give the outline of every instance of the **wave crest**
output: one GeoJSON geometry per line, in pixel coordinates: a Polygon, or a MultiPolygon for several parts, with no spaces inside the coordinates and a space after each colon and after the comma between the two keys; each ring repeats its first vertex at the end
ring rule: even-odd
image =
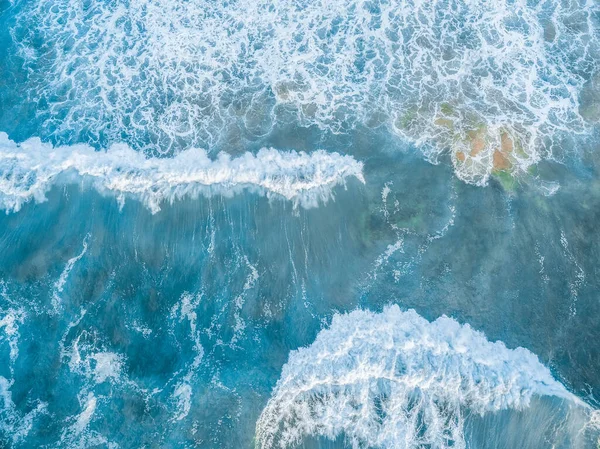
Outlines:
{"type": "Polygon", "coordinates": [[[430,323],[412,310],[403,313],[398,306],[391,306],[378,314],[362,310],[335,316],[329,329],[321,331],[312,345],[292,352],[273,393],[257,424],[257,441],[260,448],[292,446],[309,436],[322,436],[333,440],[342,435],[355,447],[408,448],[465,448],[463,427],[466,409],[479,414],[506,409],[521,409],[528,406],[533,395],[551,396],[580,401],[553,378],[549,370],[541,364],[536,356],[524,348],[509,349],[501,342],[489,342],[483,334],[444,316],[430,323]]]}
{"type": "Polygon", "coordinates": [[[0,133],[0,207],[10,211],[18,211],[23,204],[33,199],[39,202],[44,201],[46,192],[57,182],[87,181],[101,192],[109,192],[115,194],[121,203],[128,197],[138,198],[154,213],[160,210],[160,204],[184,197],[215,194],[232,195],[245,189],[249,189],[268,196],[277,196],[290,200],[303,207],[312,207],[331,198],[332,188],[339,184],[344,184],[347,178],[355,177],[364,183],[362,172],[363,164],[351,157],[319,150],[309,154],[302,152],[262,149],[256,155],[247,153],[235,158],[221,152],[215,160],[210,159],[206,151],[199,149],[186,150],[171,158],[148,158],[124,144],[113,145],[108,151],[95,151],[92,147],[85,145],[54,147],[35,138],[20,144],[11,141],[5,133],[0,133]]]}

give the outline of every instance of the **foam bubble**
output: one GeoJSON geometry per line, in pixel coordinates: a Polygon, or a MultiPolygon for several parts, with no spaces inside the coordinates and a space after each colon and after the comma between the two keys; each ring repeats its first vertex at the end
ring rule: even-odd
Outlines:
{"type": "Polygon", "coordinates": [[[344,183],[348,177],[356,177],[363,183],[362,164],[351,157],[319,150],[309,154],[295,151],[284,152],[273,149],[262,149],[256,155],[247,153],[235,158],[221,152],[215,160],[210,159],[204,150],[192,149],[181,152],[172,158],[147,158],[142,154],[123,144],[113,145],[108,151],[96,152],[92,147],[85,145],[54,147],[37,139],[31,139],[21,144],[14,143],[4,133],[0,133],[0,206],[8,211],[18,211],[23,204],[33,199],[39,202],[44,201],[46,192],[57,182],[88,182],[100,191],[115,194],[121,203],[128,197],[134,197],[142,201],[153,213],[159,211],[161,202],[172,202],[183,197],[196,197],[201,194],[216,194],[231,195],[247,188],[270,197],[277,196],[290,200],[303,207],[312,207],[331,198],[333,186],[344,183]]]}
{"type": "Polygon", "coordinates": [[[561,157],[566,148],[556,148],[562,134],[584,133],[595,119],[595,97],[589,94],[600,58],[598,3],[593,0],[497,0],[402,0],[231,1],[186,0],[90,2],[37,0],[27,3],[13,33],[31,75],[27,85],[31,101],[36,101],[45,132],[61,140],[121,141],[123,134],[133,148],[149,148],[162,153],[197,146],[212,148],[223,137],[234,135],[266,135],[277,122],[293,119],[302,125],[314,125],[337,134],[359,125],[374,126],[383,124],[421,147],[423,154],[434,163],[443,152],[450,152],[458,177],[473,184],[485,184],[492,171],[523,171],[544,157],[561,157]]]}
{"type": "Polygon", "coordinates": [[[501,342],[489,342],[483,334],[444,316],[430,323],[414,311],[402,312],[398,306],[389,306],[381,313],[361,311],[335,316],[329,329],[321,331],[312,345],[292,352],[273,393],[257,424],[257,443],[262,448],[294,446],[307,437],[325,437],[333,440],[343,435],[352,447],[410,448],[429,447],[436,448],[465,447],[464,424],[467,411],[480,414],[509,409],[521,410],[529,405],[533,396],[555,396],[581,405],[580,400],[566,390],[539,361],[535,355],[523,348],[509,349],[501,342]]]}

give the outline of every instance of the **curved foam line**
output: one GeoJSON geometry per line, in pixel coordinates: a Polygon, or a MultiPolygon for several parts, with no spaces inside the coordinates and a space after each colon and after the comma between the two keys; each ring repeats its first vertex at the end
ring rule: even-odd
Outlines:
{"type": "Polygon", "coordinates": [[[85,145],[54,147],[35,138],[20,144],[11,141],[5,133],[0,133],[0,206],[8,211],[18,211],[23,204],[33,199],[40,202],[45,200],[45,195],[52,185],[58,182],[75,182],[88,181],[101,192],[113,192],[122,203],[126,196],[139,199],[154,213],[160,210],[160,203],[186,197],[216,194],[231,195],[245,189],[249,189],[268,196],[278,196],[289,200],[303,207],[317,206],[320,201],[326,202],[332,195],[332,187],[344,183],[348,177],[355,177],[364,183],[362,172],[363,164],[352,157],[320,150],[309,154],[302,152],[262,149],[257,154],[247,153],[235,158],[221,152],[215,160],[210,159],[206,151],[199,149],[188,149],[171,158],[148,158],[124,144],[113,145],[108,151],[95,151],[92,147],[85,145]]]}
{"type": "Polygon", "coordinates": [[[257,441],[260,448],[284,447],[296,444],[308,436],[320,436],[332,439],[344,434],[353,447],[405,448],[428,447],[465,447],[463,428],[465,408],[480,414],[505,409],[521,409],[528,406],[533,395],[557,397],[584,404],[551,375],[534,354],[524,348],[508,349],[503,342],[489,342],[484,334],[445,316],[430,323],[412,310],[403,313],[395,304],[378,313],[359,311],[335,316],[329,329],[321,331],[312,345],[292,352],[273,393],[257,424],[257,441]]]}

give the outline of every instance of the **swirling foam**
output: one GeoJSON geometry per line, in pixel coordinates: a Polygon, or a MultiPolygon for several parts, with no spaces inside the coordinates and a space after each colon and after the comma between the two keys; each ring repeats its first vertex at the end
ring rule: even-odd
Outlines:
{"type": "Polygon", "coordinates": [[[256,154],[246,153],[236,158],[232,158],[223,152],[213,161],[204,150],[194,149],[183,151],[171,158],[147,158],[141,153],[123,144],[115,144],[107,151],[98,152],[88,145],[57,147],[43,143],[38,139],[31,139],[21,144],[11,141],[5,133],[0,133],[0,207],[8,211],[18,211],[23,204],[33,199],[40,202],[45,200],[45,195],[56,182],[88,182],[100,191],[114,193],[122,204],[126,197],[139,198],[153,213],[160,210],[160,204],[184,197],[216,194],[231,195],[247,188],[270,197],[277,196],[290,200],[303,207],[317,206],[320,201],[326,202],[332,195],[332,187],[344,183],[348,177],[355,177],[364,182],[362,174],[363,164],[351,157],[319,150],[309,154],[302,152],[284,152],[271,149],[262,149],[256,154]]]}
{"type": "Polygon", "coordinates": [[[362,311],[335,316],[329,329],[321,331],[312,345],[292,352],[273,393],[257,424],[257,444],[262,448],[293,446],[309,436],[333,439],[343,435],[353,447],[408,448],[465,448],[463,429],[466,409],[479,414],[506,409],[521,409],[528,406],[533,396],[553,396],[579,402],[577,398],[566,390],[539,361],[535,355],[523,348],[509,349],[501,342],[489,342],[483,334],[444,316],[430,323],[414,311],[402,312],[398,306],[390,306],[380,314],[362,311]]]}
{"type": "Polygon", "coordinates": [[[589,127],[589,114],[581,110],[580,93],[594,78],[600,58],[599,4],[593,0],[439,0],[433,1],[411,0],[233,0],[222,2],[203,0],[120,0],[111,2],[70,0],[34,0],[25,5],[13,33],[29,71],[29,100],[36,102],[46,133],[71,143],[73,137],[90,140],[126,141],[134,147],[166,152],[196,146],[209,148],[231,135],[265,135],[277,122],[293,120],[338,133],[361,124],[371,126],[383,124],[416,143],[432,161],[449,149],[459,178],[475,184],[484,184],[493,170],[524,170],[544,157],[559,157],[562,150],[553,145],[563,134],[584,133],[589,127]]]}

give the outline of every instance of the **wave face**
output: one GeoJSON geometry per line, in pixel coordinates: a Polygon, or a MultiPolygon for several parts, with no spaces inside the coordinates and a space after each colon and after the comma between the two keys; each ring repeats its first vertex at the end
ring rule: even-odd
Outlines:
{"type": "Polygon", "coordinates": [[[384,125],[417,144],[432,162],[443,152],[449,151],[458,176],[469,183],[484,184],[493,170],[524,170],[544,157],[561,157],[561,151],[553,143],[567,135],[583,133],[598,119],[581,100],[582,92],[594,82],[599,60],[598,3],[593,0],[569,1],[402,0],[232,1],[227,2],[159,0],[96,2],[36,0],[24,5],[13,34],[30,74],[28,96],[37,103],[44,134],[71,143],[71,138],[118,141],[125,135],[130,146],[166,153],[193,146],[211,148],[232,133],[260,137],[282,122],[292,121],[337,133],[356,127],[384,125]]]}
{"type": "Polygon", "coordinates": [[[322,436],[333,440],[343,435],[353,447],[410,448],[465,448],[463,427],[467,410],[479,414],[508,409],[520,410],[528,406],[533,396],[552,396],[578,401],[551,375],[534,354],[523,348],[509,349],[501,342],[489,342],[483,334],[444,316],[430,323],[412,310],[403,313],[398,306],[390,306],[379,314],[363,311],[335,316],[329,329],[321,331],[312,345],[292,352],[273,393],[257,424],[257,442],[261,448],[293,446],[308,436],[322,436]]]}
{"type": "Polygon", "coordinates": [[[349,177],[355,177],[364,182],[362,174],[362,163],[349,156],[318,151],[309,154],[301,152],[282,152],[272,149],[262,149],[255,155],[248,152],[236,158],[222,152],[215,160],[210,159],[205,150],[193,149],[183,151],[171,158],[146,158],[142,153],[122,144],[113,146],[106,152],[96,152],[92,147],[85,145],[54,147],[37,139],[31,139],[21,144],[11,141],[5,133],[0,133],[0,207],[8,211],[17,211],[29,200],[44,201],[46,192],[57,182],[88,182],[100,191],[114,193],[122,204],[127,196],[141,200],[153,213],[160,210],[160,204],[184,197],[196,197],[200,194],[215,194],[230,195],[248,188],[263,194],[285,198],[303,207],[311,207],[329,199],[332,194],[331,188],[344,182],[349,177]]]}

